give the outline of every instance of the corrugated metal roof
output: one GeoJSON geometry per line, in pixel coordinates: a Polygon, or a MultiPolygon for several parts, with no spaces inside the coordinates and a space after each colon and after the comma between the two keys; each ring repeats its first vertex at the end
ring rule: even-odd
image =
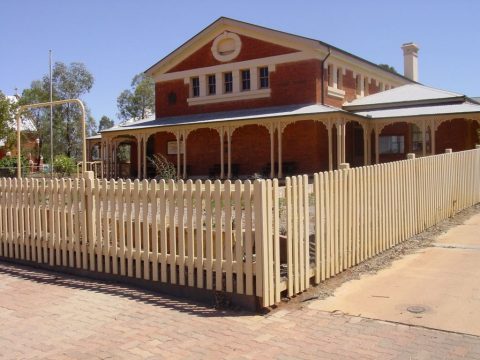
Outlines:
{"type": "Polygon", "coordinates": [[[231,111],[188,115],[161,118],[153,120],[142,120],[134,122],[127,122],[102,131],[102,132],[123,131],[130,129],[138,129],[156,127],[162,127],[195,124],[245,120],[289,116],[312,114],[329,113],[339,112],[348,113],[340,109],[324,105],[316,104],[304,105],[293,105],[263,108],[235,110],[231,111]]]}
{"type": "Polygon", "coordinates": [[[418,84],[408,84],[401,86],[395,88],[357,99],[344,105],[344,109],[352,109],[356,107],[366,107],[378,105],[393,104],[415,102],[423,102],[429,100],[443,100],[459,98],[465,96],[462,94],[446,91],[418,84]]]}
{"type": "Polygon", "coordinates": [[[97,134],[86,138],[88,140],[101,139],[101,134],[97,134]]]}
{"type": "Polygon", "coordinates": [[[460,104],[441,105],[433,106],[427,106],[409,107],[390,109],[385,109],[366,111],[355,112],[358,115],[375,119],[384,118],[410,117],[414,116],[429,115],[452,114],[457,114],[480,113],[480,105],[471,103],[464,103],[460,104]]]}

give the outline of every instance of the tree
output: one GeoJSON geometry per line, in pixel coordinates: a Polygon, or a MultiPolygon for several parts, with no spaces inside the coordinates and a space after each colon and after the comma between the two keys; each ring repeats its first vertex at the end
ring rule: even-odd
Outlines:
{"type": "MultiPolygon", "coordinates": [[[[36,109],[30,109],[22,114],[31,121],[36,129],[36,135],[39,140],[38,147],[39,151],[39,155],[43,155],[44,159],[50,159],[50,129],[49,110],[44,108],[40,108],[36,109]]],[[[31,82],[31,87],[24,90],[18,104],[24,105],[45,102],[49,102],[49,93],[44,90],[42,80],[36,80],[31,82]]],[[[58,116],[54,120],[59,121],[58,116]]]]}
{"type": "Polygon", "coordinates": [[[399,74],[394,67],[391,66],[387,64],[379,64],[378,66],[383,69],[390,72],[395,74],[399,74]]]}
{"type": "Polygon", "coordinates": [[[108,117],[104,115],[100,120],[98,130],[99,132],[105,129],[106,129],[110,128],[114,126],[114,121],[112,120],[108,117]]]}
{"type": "MultiPolygon", "coordinates": [[[[86,93],[90,92],[94,82],[93,76],[86,68],[84,64],[80,63],[72,63],[68,66],[58,61],[53,68],[52,76],[54,92],[53,92],[55,100],[60,99],[72,99],[79,98],[86,93]]],[[[81,151],[80,147],[81,143],[77,140],[82,139],[81,129],[81,113],[79,107],[75,104],[64,104],[59,110],[63,121],[58,124],[63,134],[63,152],[70,157],[78,157],[81,151]]],[[[46,75],[42,82],[49,85],[49,79],[46,75]]],[[[93,119],[89,114],[86,119],[90,124],[93,119]]]]}
{"type": "Polygon", "coordinates": [[[125,120],[133,119],[138,120],[144,119],[154,112],[155,102],[155,88],[153,79],[149,76],[143,73],[140,73],[133,78],[131,84],[131,89],[128,89],[121,92],[117,99],[117,106],[119,111],[118,115],[120,119],[125,120]]]}
{"type": "Polygon", "coordinates": [[[12,131],[9,125],[13,119],[12,115],[13,113],[13,105],[7,97],[0,91],[0,140],[5,141],[7,140],[7,138],[12,131]]]}
{"type": "MultiPolygon", "coordinates": [[[[61,106],[54,106],[53,127],[54,148],[57,154],[65,154],[70,157],[79,158],[82,150],[82,137],[81,114],[80,108],[75,104],[66,104],[61,106]]],[[[94,82],[93,76],[82,63],[72,63],[68,65],[58,61],[53,67],[52,77],[53,95],[53,100],[80,98],[91,90],[94,82]]],[[[46,160],[50,158],[50,125],[49,108],[29,110],[26,114],[37,128],[40,150],[46,160]]],[[[50,81],[46,74],[42,79],[33,81],[30,88],[24,90],[20,102],[22,104],[29,104],[49,101],[50,81]]],[[[86,107],[86,118],[87,136],[95,132],[96,128],[94,119],[90,114],[88,107],[86,107]]]]}

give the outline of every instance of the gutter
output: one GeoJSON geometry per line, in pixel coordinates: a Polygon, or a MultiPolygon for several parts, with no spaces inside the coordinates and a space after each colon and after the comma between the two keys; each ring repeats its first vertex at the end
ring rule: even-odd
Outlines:
{"type": "Polygon", "coordinates": [[[324,66],[325,62],[331,54],[331,49],[329,45],[328,47],[328,53],[322,61],[321,59],[321,71],[322,69],[321,78],[321,90],[322,88],[321,97],[321,104],[325,106],[325,70],[324,66]]]}

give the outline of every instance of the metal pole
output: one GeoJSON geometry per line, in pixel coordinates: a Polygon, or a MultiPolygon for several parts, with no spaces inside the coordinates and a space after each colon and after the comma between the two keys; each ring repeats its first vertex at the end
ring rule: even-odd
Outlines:
{"type": "Polygon", "coordinates": [[[53,98],[53,94],[52,73],[52,50],[49,50],[49,67],[50,89],[50,139],[51,137],[50,142],[51,142],[50,147],[50,153],[51,175],[53,179],[53,103],[52,105],[53,98]]]}
{"type": "Polygon", "coordinates": [[[19,110],[16,115],[17,135],[17,176],[20,180],[21,176],[21,125],[20,114],[20,110],[19,110]]]}

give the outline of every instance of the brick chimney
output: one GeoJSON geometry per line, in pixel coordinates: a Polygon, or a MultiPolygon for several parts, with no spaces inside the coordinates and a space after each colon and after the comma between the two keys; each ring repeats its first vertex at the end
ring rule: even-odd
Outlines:
{"type": "Polygon", "coordinates": [[[404,54],[404,76],[414,81],[418,81],[418,55],[419,47],[414,43],[406,43],[402,45],[402,49],[404,54]]]}

